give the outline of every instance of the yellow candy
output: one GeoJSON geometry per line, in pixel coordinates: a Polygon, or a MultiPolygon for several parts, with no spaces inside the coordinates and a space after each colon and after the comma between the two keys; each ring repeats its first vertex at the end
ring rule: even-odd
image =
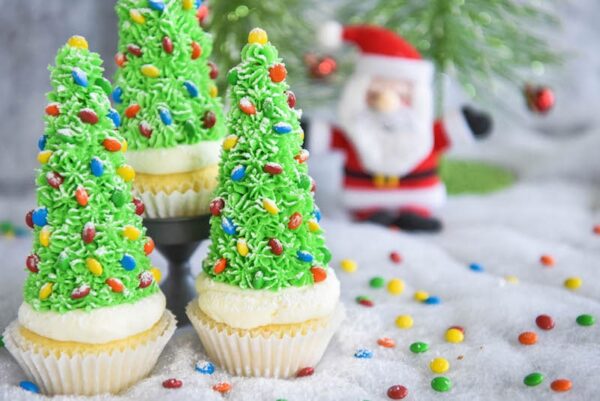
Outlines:
{"type": "Polygon", "coordinates": [[[251,44],[259,44],[263,45],[267,43],[268,41],[268,36],[266,32],[262,29],[260,28],[253,28],[249,34],[248,39],[248,43],[251,44]]]}
{"type": "Polygon", "coordinates": [[[48,150],[44,150],[44,151],[39,152],[37,157],[38,161],[42,164],[46,164],[51,156],[53,152],[48,150]]]}
{"type": "Polygon", "coordinates": [[[135,177],[135,172],[133,168],[131,166],[127,165],[123,165],[117,169],[117,174],[126,182],[132,181],[135,177]]]}
{"type": "Polygon", "coordinates": [[[575,290],[582,286],[582,279],[578,277],[570,277],[565,280],[564,285],[567,288],[571,290],[575,290]]]}
{"type": "Polygon", "coordinates": [[[238,136],[234,135],[228,135],[223,142],[223,148],[225,151],[229,151],[231,149],[235,147],[238,141],[238,136]]]}
{"type": "Polygon", "coordinates": [[[39,293],[39,297],[41,300],[45,300],[46,299],[51,295],[52,291],[53,284],[51,283],[45,283],[40,289],[39,293]]]}
{"type": "Polygon", "coordinates": [[[309,220],[308,225],[310,231],[312,232],[316,232],[320,230],[320,226],[316,220],[309,220]]]}
{"type": "Polygon", "coordinates": [[[211,86],[211,87],[209,91],[209,95],[214,98],[218,96],[218,89],[215,85],[211,86]]]}
{"type": "Polygon", "coordinates": [[[130,240],[137,240],[140,236],[140,230],[135,227],[131,226],[125,226],[123,230],[123,235],[130,240]]]}
{"type": "Polygon", "coordinates": [[[301,131],[299,134],[301,141],[304,141],[305,135],[304,131],[301,131]]]}
{"type": "Polygon", "coordinates": [[[340,264],[343,271],[348,272],[346,273],[351,273],[357,270],[358,266],[356,262],[354,260],[348,259],[343,259],[340,264]]]}
{"type": "Polygon", "coordinates": [[[400,279],[394,278],[389,281],[387,287],[388,292],[393,295],[400,295],[404,290],[404,282],[400,279]]]}
{"type": "Polygon", "coordinates": [[[150,271],[154,278],[155,282],[160,282],[162,275],[161,271],[157,268],[156,267],[152,267],[150,270],[150,271]]]}
{"type": "Polygon", "coordinates": [[[194,0],[183,0],[182,5],[183,9],[185,10],[189,10],[193,8],[194,6],[194,0]]]}
{"type": "Polygon", "coordinates": [[[429,293],[425,291],[421,290],[419,290],[414,293],[414,299],[420,302],[422,302],[429,298],[429,293]]]}
{"type": "Polygon", "coordinates": [[[450,365],[448,361],[444,358],[439,357],[434,359],[430,362],[430,369],[435,373],[442,374],[440,373],[444,373],[449,370],[450,365]]]}
{"type": "Polygon", "coordinates": [[[40,231],[39,236],[39,240],[41,245],[45,247],[48,247],[50,243],[50,237],[51,233],[49,228],[48,226],[44,226],[40,231]]]}
{"type": "Polygon", "coordinates": [[[150,64],[146,64],[141,67],[141,71],[144,76],[151,78],[155,78],[159,76],[160,76],[160,70],[155,66],[150,64]]]}
{"type": "Polygon", "coordinates": [[[243,239],[238,239],[236,247],[239,254],[244,257],[248,254],[249,250],[246,241],[243,239]]]}
{"type": "Polygon", "coordinates": [[[462,331],[458,329],[454,328],[453,328],[446,330],[445,337],[446,341],[452,343],[460,343],[464,341],[464,335],[462,331]]]}
{"type": "Polygon", "coordinates": [[[397,327],[404,329],[408,329],[412,327],[414,323],[412,316],[408,315],[401,315],[396,318],[396,319],[395,323],[397,327]]]}
{"type": "Polygon", "coordinates": [[[126,140],[124,139],[123,138],[121,150],[123,153],[127,152],[128,148],[128,144],[126,140]]]}
{"type": "Polygon", "coordinates": [[[508,275],[504,278],[507,283],[514,284],[518,284],[519,282],[519,278],[513,275],[508,275]]]}
{"type": "Polygon", "coordinates": [[[67,44],[71,47],[82,49],[88,49],[88,42],[83,36],[75,35],[68,39],[67,44]]]}
{"type": "Polygon", "coordinates": [[[278,214],[279,210],[275,202],[267,198],[264,198],[263,201],[263,206],[266,211],[273,215],[274,215],[278,214]]]}
{"type": "Polygon", "coordinates": [[[140,12],[140,11],[135,9],[131,9],[130,12],[130,16],[131,20],[138,24],[143,24],[145,23],[145,19],[144,17],[140,12]]]}
{"type": "Polygon", "coordinates": [[[86,261],[86,265],[88,269],[92,274],[96,276],[100,276],[102,274],[103,270],[102,265],[96,259],[92,258],[88,258],[86,261]]]}

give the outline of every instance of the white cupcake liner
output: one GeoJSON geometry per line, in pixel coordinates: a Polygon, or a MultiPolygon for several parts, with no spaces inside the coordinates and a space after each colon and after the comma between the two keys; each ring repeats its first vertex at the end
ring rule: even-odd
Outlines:
{"type": "Polygon", "coordinates": [[[134,194],[142,200],[145,206],[145,217],[152,218],[162,218],[185,217],[209,214],[209,206],[213,192],[210,190],[201,190],[199,191],[189,190],[183,193],[176,191],[168,194],[164,192],[154,193],[150,191],[141,192],[134,189],[134,194]]]}
{"type": "Polygon", "coordinates": [[[294,334],[286,334],[272,333],[274,335],[252,334],[248,331],[236,329],[228,330],[217,327],[209,322],[201,319],[196,315],[198,308],[196,298],[186,307],[186,312],[199,336],[205,350],[209,357],[217,364],[233,375],[242,376],[277,378],[287,378],[295,375],[301,369],[307,367],[314,367],[321,359],[332,337],[344,318],[345,314],[343,306],[340,302],[336,310],[326,323],[309,327],[294,334]]]}
{"type": "Polygon", "coordinates": [[[71,354],[50,352],[42,347],[31,346],[31,342],[27,340],[21,335],[18,320],[13,321],[6,329],[4,333],[5,346],[16,360],[28,377],[38,385],[44,394],[93,395],[107,393],[118,393],[146,376],[152,370],[165,346],[175,331],[176,321],[174,316],[168,310],[161,319],[166,319],[166,325],[161,334],[152,340],[127,348],[102,352],[75,352],[71,354]]]}

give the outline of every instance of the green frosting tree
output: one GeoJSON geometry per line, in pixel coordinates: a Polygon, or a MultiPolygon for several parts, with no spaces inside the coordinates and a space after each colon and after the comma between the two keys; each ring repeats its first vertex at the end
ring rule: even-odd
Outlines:
{"type": "Polygon", "coordinates": [[[116,129],[120,121],[118,113],[110,107],[109,97],[111,85],[103,76],[102,62],[98,54],[89,51],[84,37],[74,36],[59,50],[54,67],[50,67],[52,91],[47,95],[50,104],[46,107],[45,133],[39,140],[40,151],[38,158],[41,164],[36,180],[38,207],[27,214],[26,221],[34,230],[33,253],[27,257],[26,266],[29,272],[24,289],[24,298],[35,310],[62,312],[78,309],[90,310],[95,308],[133,302],[159,291],[155,277],[159,272],[152,269],[147,255],[154,247],[152,240],[146,237],[141,218],[137,214],[143,213],[143,204],[131,196],[131,181],[134,177],[134,170],[125,163],[126,142],[116,129]]]}
{"type": "Polygon", "coordinates": [[[276,290],[290,286],[303,286],[324,280],[327,275],[327,265],[331,258],[318,223],[320,214],[313,201],[314,183],[308,174],[307,164],[308,152],[302,148],[303,133],[299,123],[299,112],[294,109],[295,98],[285,81],[287,73],[275,47],[268,43],[267,33],[260,29],[254,29],[249,36],[248,44],[243,49],[241,63],[229,72],[231,110],[228,119],[229,134],[224,141],[216,197],[211,203],[211,248],[203,266],[204,272],[215,280],[247,289],[265,289],[276,290]]]}
{"type": "Polygon", "coordinates": [[[225,126],[221,102],[217,95],[218,90],[213,81],[219,75],[216,66],[207,60],[212,50],[212,37],[201,29],[195,14],[198,2],[191,0],[118,0],[116,8],[119,19],[119,51],[115,57],[118,68],[115,79],[116,86],[112,95],[117,109],[123,118],[122,130],[132,149],[169,148],[182,144],[194,144],[204,140],[218,140],[225,135],[225,126]]]}

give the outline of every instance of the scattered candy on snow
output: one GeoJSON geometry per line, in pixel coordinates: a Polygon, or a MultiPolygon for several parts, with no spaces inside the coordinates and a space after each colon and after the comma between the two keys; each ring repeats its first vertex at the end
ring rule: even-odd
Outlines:
{"type": "Polygon", "coordinates": [[[431,386],[435,391],[440,392],[446,392],[451,390],[452,386],[451,380],[445,377],[441,376],[439,377],[435,377],[431,382],[431,386]]]}
{"type": "Polygon", "coordinates": [[[40,393],[40,390],[38,386],[34,383],[30,381],[23,381],[19,382],[19,385],[23,390],[38,394],[40,393]]]}
{"type": "Polygon", "coordinates": [[[543,382],[544,378],[543,374],[542,374],[538,372],[533,372],[526,376],[525,377],[523,381],[524,384],[531,387],[537,386],[543,382]]]}
{"type": "Polygon", "coordinates": [[[543,266],[550,267],[554,266],[555,264],[556,263],[554,258],[550,255],[542,255],[540,258],[540,262],[543,266]]]}
{"type": "Polygon", "coordinates": [[[296,373],[296,377],[303,377],[310,376],[314,374],[314,368],[312,367],[305,367],[301,369],[296,373]]]}
{"type": "Polygon", "coordinates": [[[371,350],[365,349],[359,349],[354,353],[354,357],[360,359],[370,359],[373,357],[373,353],[371,350]]]}
{"type": "Polygon", "coordinates": [[[394,340],[388,337],[382,337],[377,340],[377,344],[385,348],[394,348],[395,346],[396,345],[394,340]]]}
{"type": "Polygon", "coordinates": [[[450,343],[460,343],[464,341],[464,332],[457,328],[451,328],[446,331],[445,336],[445,340],[450,343]]]}
{"type": "Polygon", "coordinates": [[[439,374],[444,373],[449,370],[450,366],[450,365],[447,359],[439,357],[432,359],[429,366],[432,371],[433,372],[439,374]]]}
{"type": "Polygon", "coordinates": [[[544,330],[550,330],[554,328],[555,324],[555,323],[552,317],[548,315],[543,314],[538,316],[537,316],[535,321],[537,326],[541,329],[544,330]]]}
{"type": "Polygon", "coordinates": [[[387,291],[392,295],[400,295],[404,290],[405,285],[403,280],[396,278],[392,278],[388,283],[387,287],[387,291]]]}
{"type": "Polygon", "coordinates": [[[411,315],[400,315],[396,317],[395,323],[398,328],[407,329],[413,327],[414,321],[411,315]]]}
{"type": "Polygon", "coordinates": [[[408,394],[408,390],[405,386],[399,385],[394,385],[390,387],[389,387],[387,391],[387,395],[389,399],[396,400],[400,400],[405,398],[408,394]]]}
{"type": "Polygon", "coordinates": [[[162,386],[165,388],[170,389],[176,389],[182,387],[183,383],[181,380],[175,378],[171,378],[162,382],[162,386]]]}
{"type": "Polygon", "coordinates": [[[564,286],[568,289],[573,290],[575,290],[581,287],[583,282],[581,278],[577,277],[569,277],[571,278],[567,278],[564,282],[564,286]]]}
{"type": "Polygon", "coordinates": [[[208,361],[204,360],[199,360],[195,365],[195,370],[200,373],[202,374],[209,375],[213,374],[215,370],[215,368],[214,364],[208,361]]]}
{"type": "Polygon", "coordinates": [[[370,279],[369,283],[370,287],[375,288],[382,288],[385,284],[385,279],[382,277],[378,276],[370,279]]]}
{"type": "Polygon", "coordinates": [[[577,324],[581,325],[579,326],[584,326],[589,327],[594,325],[596,320],[594,316],[589,314],[581,314],[583,315],[579,315],[576,319],[577,324]]]}
{"type": "Polygon", "coordinates": [[[231,389],[232,387],[230,383],[226,382],[220,382],[212,386],[212,388],[213,390],[222,394],[228,393],[231,389]]]}
{"type": "Polygon", "coordinates": [[[436,305],[441,303],[441,299],[437,296],[429,296],[428,298],[423,301],[423,303],[430,305],[436,305]]]}
{"type": "Polygon", "coordinates": [[[570,380],[566,379],[556,379],[558,380],[554,380],[551,384],[551,389],[556,392],[565,392],[571,390],[572,386],[572,382],[570,380]]]}
{"type": "Polygon", "coordinates": [[[483,266],[481,264],[477,263],[471,263],[469,266],[470,270],[476,272],[483,272],[484,270],[483,266]]]}
{"type": "Polygon", "coordinates": [[[423,302],[427,299],[429,298],[429,296],[428,292],[421,290],[419,290],[414,293],[413,297],[416,301],[423,302]]]}
{"type": "Polygon", "coordinates": [[[373,307],[374,305],[373,301],[366,296],[359,296],[357,297],[356,298],[356,302],[363,306],[368,307],[373,307]]]}
{"type": "Polygon", "coordinates": [[[518,341],[523,345],[533,345],[537,343],[538,337],[536,333],[534,332],[522,332],[518,337],[518,341]]]}
{"type": "Polygon", "coordinates": [[[349,259],[343,259],[340,263],[341,269],[346,272],[348,273],[352,273],[356,271],[358,267],[357,263],[353,260],[349,259]]]}

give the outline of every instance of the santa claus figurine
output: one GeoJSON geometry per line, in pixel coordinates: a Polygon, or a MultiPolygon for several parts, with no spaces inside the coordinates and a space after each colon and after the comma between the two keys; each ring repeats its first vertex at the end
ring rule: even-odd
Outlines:
{"type": "Polygon", "coordinates": [[[343,202],[356,218],[395,226],[408,231],[439,231],[442,227],[441,222],[432,213],[444,203],[446,196],[445,186],[440,179],[438,169],[440,156],[460,137],[483,137],[491,130],[491,119],[467,107],[441,120],[434,121],[432,84],[434,72],[432,63],[423,59],[415,48],[396,34],[381,27],[361,25],[344,27],[331,21],[322,28],[319,39],[330,48],[346,42],[356,45],[361,51],[354,72],[345,85],[339,102],[336,126],[323,129],[323,125],[312,120],[308,132],[308,148],[313,153],[326,150],[339,150],[345,154],[343,193],[343,202]]]}

